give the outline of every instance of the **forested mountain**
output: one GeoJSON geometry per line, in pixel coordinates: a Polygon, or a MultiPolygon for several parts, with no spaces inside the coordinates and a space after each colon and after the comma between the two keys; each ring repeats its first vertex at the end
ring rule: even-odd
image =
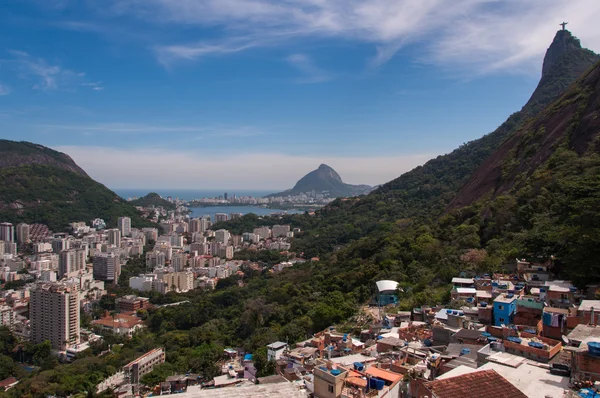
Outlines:
{"type": "Polygon", "coordinates": [[[107,188],[89,177],[68,155],[37,144],[4,140],[0,140],[0,220],[16,223],[21,222],[46,224],[54,231],[63,231],[71,221],[89,221],[95,218],[102,218],[110,225],[115,225],[119,216],[130,216],[134,226],[150,225],[142,219],[136,209],[107,188]]]}
{"type": "Polygon", "coordinates": [[[134,200],[129,201],[130,204],[134,206],[148,207],[149,206],[162,207],[165,209],[175,210],[176,206],[175,204],[163,198],[157,193],[151,192],[145,196],[134,200]]]}
{"type": "Polygon", "coordinates": [[[317,169],[312,171],[299,180],[292,189],[281,192],[268,195],[267,197],[274,197],[296,195],[306,192],[315,191],[316,193],[327,192],[330,197],[344,197],[360,195],[368,192],[373,188],[367,185],[353,185],[344,183],[338,173],[332,168],[322,163],[317,169]]]}
{"type": "Polygon", "coordinates": [[[296,240],[298,249],[315,255],[329,251],[333,246],[346,243],[362,237],[378,228],[386,228],[386,223],[395,223],[402,219],[421,220],[429,220],[443,213],[446,207],[479,166],[509,137],[542,109],[553,101],[561,94],[583,73],[600,60],[600,56],[587,49],[582,48],[579,41],[567,30],[560,30],[556,35],[545,56],[542,78],[531,97],[521,110],[513,114],[493,132],[461,146],[449,154],[440,156],[383,185],[368,195],[354,200],[337,200],[321,211],[312,219],[296,218],[297,225],[309,227],[307,232],[296,240]]]}

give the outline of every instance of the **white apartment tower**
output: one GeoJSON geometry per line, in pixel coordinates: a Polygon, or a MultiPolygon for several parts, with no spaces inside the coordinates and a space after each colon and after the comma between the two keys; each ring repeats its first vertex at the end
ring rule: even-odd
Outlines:
{"type": "Polygon", "coordinates": [[[223,229],[222,229],[215,231],[215,239],[216,241],[221,243],[226,244],[228,243],[230,238],[230,234],[227,230],[223,229]]]}
{"type": "Polygon", "coordinates": [[[78,290],[76,284],[69,284],[54,282],[38,283],[35,288],[31,291],[30,304],[30,320],[31,332],[30,336],[33,343],[37,344],[49,340],[55,350],[64,350],[70,346],[79,343],[80,336],[79,299],[78,290]]]}
{"type": "Polygon", "coordinates": [[[121,234],[121,236],[130,236],[131,232],[131,218],[127,217],[119,217],[118,220],[118,228],[121,234]]]}
{"type": "Polygon", "coordinates": [[[58,278],[68,277],[70,273],[75,273],[85,269],[86,263],[86,248],[78,248],[76,249],[71,249],[65,250],[60,253],[59,259],[59,263],[58,278]]]}
{"type": "Polygon", "coordinates": [[[4,223],[0,223],[0,241],[10,242],[14,242],[14,228],[13,224],[6,222],[2,222],[4,223]]]}

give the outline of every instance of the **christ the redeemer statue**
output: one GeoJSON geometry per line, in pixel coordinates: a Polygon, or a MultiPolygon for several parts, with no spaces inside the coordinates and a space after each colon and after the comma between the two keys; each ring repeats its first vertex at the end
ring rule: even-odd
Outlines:
{"type": "Polygon", "coordinates": [[[568,23],[569,22],[562,22],[562,23],[558,25],[562,26],[562,30],[564,31],[566,26],[568,23]]]}

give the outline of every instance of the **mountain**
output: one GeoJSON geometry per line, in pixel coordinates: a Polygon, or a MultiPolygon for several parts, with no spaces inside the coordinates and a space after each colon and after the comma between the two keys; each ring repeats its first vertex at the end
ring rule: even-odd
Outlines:
{"type": "Polygon", "coordinates": [[[176,207],[176,205],[163,198],[157,193],[151,192],[145,196],[134,200],[129,201],[130,204],[136,206],[146,207],[150,206],[161,207],[168,210],[174,210],[176,207]]]}
{"type": "Polygon", "coordinates": [[[558,159],[554,159],[559,153],[563,156],[572,156],[570,161],[575,162],[575,158],[597,156],[600,148],[600,120],[599,116],[600,104],[600,64],[597,65],[583,76],[558,99],[510,137],[477,169],[450,204],[450,208],[468,206],[485,197],[494,198],[507,193],[517,191],[533,179],[537,179],[534,185],[547,181],[547,177],[541,178],[541,174],[549,173],[555,176],[558,159]],[[549,164],[550,158],[555,160],[549,164]]]}
{"type": "Polygon", "coordinates": [[[306,192],[314,191],[317,193],[328,192],[330,197],[344,197],[361,195],[369,192],[373,188],[367,185],[353,185],[344,183],[338,173],[332,168],[322,163],[317,169],[310,172],[299,180],[292,189],[281,192],[268,195],[267,197],[275,197],[297,195],[306,192]]]}
{"type": "Polygon", "coordinates": [[[107,188],[89,177],[68,155],[34,143],[0,140],[0,220],[15,223],[21,222],[46,224],[54,231],[64,230],[71,221],[89,221],[95,218],[103,218],[110,226],[116,226],[117,218],[121,216],[130,216],[134,226],[145,226],[151,224],[142,219],[136,209],[107,188]]]}
{"type": "Polygon", "coordinates": [[[514,113],[494,131],[480,138],[462,145],[451,153],[437,157],[418,167],[383,185],[358,201],[336,201],[321,211],[311,220],[299,218],[298,223],[311,228],[303,236],[296,240],[297,249],[316,255],[329,251],[333,245],[339,245],[362,237],[377,229],[386,228],[386,223],[395,223],[399,220],[427,220],[442,214],[450,202],[477,169],[505,140],[516,132],[522,124],[529,120],[558,97],[583,73],[600,60],[600,56],[587,49],[582,48],[578,40],[568,30],[557,32],[545,56],[542,76],[538,85],[530,98],[520,111],[514,113]]]}

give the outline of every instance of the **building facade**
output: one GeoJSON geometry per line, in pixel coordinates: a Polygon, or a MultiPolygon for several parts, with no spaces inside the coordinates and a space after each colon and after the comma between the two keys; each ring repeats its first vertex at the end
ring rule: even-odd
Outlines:
{"type": "Polygon", "coordinates": [[[71,345],[79,343],[80,333],[79,293],[76,284],[56,283],[40,283],[31,291],[30,304],[30,322],[31,332],[30,336],[33,343],[37,344],[49,340],[54,350],[64,350],[71,345]]]}

